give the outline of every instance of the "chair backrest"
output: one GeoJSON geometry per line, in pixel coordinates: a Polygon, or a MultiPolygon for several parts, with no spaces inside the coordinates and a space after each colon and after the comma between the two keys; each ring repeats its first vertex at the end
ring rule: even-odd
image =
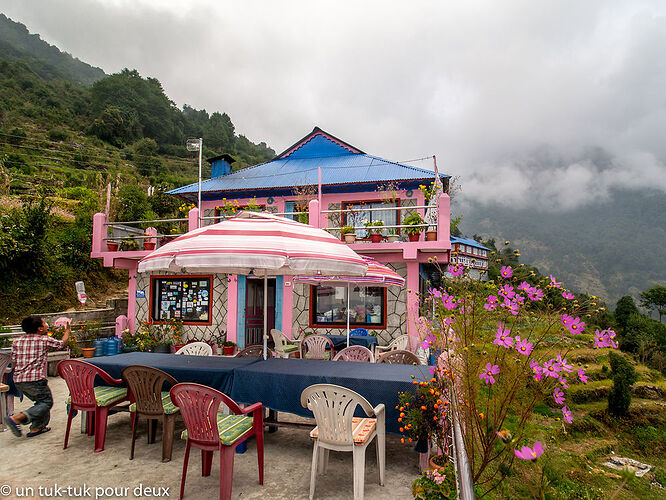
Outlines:
{"type": "Polygon", "coordinates": [[[376,362],[378,363],[397,364],[410,364],[421,365],[420,359],[413,353],[409,351],[405,350],[392,350],[380,355],[376,362]]]}
{"type": "Polygon", "coordinates": [[[273,340],[275,347],[275,351],[279,353],[284,353],[284,347],[288,344],[288,340],[286,336],[279,330],[275,329],[271,329],[270,334],[273,340]]]}
{"type": "Polygon", "coordinates": [[[180,348],[175,354],[182,355],[210,356],[213,354],[212,347],[208,344],[204,342],[192,342],[180,348]]]}
{"type": "Polygon", "coordinates": [[[363,328],[358,328],[351,330],[349,334],[351,336],[368,336],[369,334],[367,329],[363,328]]]}
{"type": "Polygon", "coordinates": [[[391,341],[387,347],[391,350],[407,350],[409,341],[409,335],[400,335],[391,341]]]}
{"type": "Polygon", "coordinates": [[[138,413],[149,416],[156,416],[164,414],[164,408],[162,402],[162,393],[165,382],[170,386],[177,384],[177,380],[169,374],[158,369],[147,366],[137,365],[132,365],[123,369],[121,377],[126,383],[134,398],[136,405],[136,409],[138,413]]]}
{"type": "Polygon", "coordinates": [[[84,411],[93,410],[97,407],[94,390],[95,377],[99,376],[106,382],[112,384],[120,383],[122,381],[113,379],[110,375],[100,368],[89,363],[77,360],[61,360],[57,366],[58,373],[65,381],[68,387],[73,407],[84,411]]]}
{"type": "Polygon", "coordinates": [[[11,363],[11,355],[6,353],[0,353],[0,383],[4,382],[5,372],[7,368],[11,363]]]}
{"type": "Polygon", "coordinates": [[[202,445],[219,445],[220,441],[217,423],[217,415],[222,404],[226,405],[235,414],[240,414],[241,410],[236,403],[223,393],[212,388],[198,384],[190,383],[178,383],[171,388],[170,393],[171,400],[179,409],[185,423],[188,433],[188,439],[202,445]]]}
{"type": "Polygon", "coordinates": [[[326,346],[330,347],[330,353],[334,352],[334,345],[331,339],[322,335],[311,335],[304,338],[302,342],[302,347],[303,357],[307,357],[304,355],[307,353],[309,359],[326,359],[326,346]]]}
{"type": "Polygon", "coordinates": [[[304,389],[301,395],[301,404],[312,411],[318,427],[318,441],[338,445],[348,445],[353,446],[352,425],[352,418],[359,404],[368,416],[374,416],[374,410],[368,401],[361,395],[349,389],[340,386],[328,384],[315,384],[304,389]]]}
{"type": "MultiPolygon", "coordinates": [[[[258,344],[254,345],[251,345],[242,350],[235,355],[235,357],[240,358],[263,358],[263,346],[258,344]]],[[[267,358],[272,357],[272,352],[269,350],[267,350],[267,358]]]]}
{"type": "Polygon", "coordinates": [[[335,355],[334,360],[348,361],[357,362],[374,362],[374,357],[371,351],[367,348],[363,346],[350,346],[343,349],[335,355]]]}

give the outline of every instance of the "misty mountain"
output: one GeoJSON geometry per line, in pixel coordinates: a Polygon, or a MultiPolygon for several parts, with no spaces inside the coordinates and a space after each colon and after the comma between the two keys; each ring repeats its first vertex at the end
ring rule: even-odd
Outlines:
{"type": "Polygon", "coordinates": [[[598,201],[571,210],[546,212],[528,208],[514,209],[499,205],[465,201],[461,230],[467,235],[494,236],[499,244],[508,239],[513,247],[521,250],[521,261],[536,266],[544,275],[552,274],[563,281],[568,288],[600,296],[613,306],[620,297],[628,294],[637,297],[638,293],[656,284],[666,284],[666,194],[661,191],[646,189],[637,190],[613,189],[607,201],[598,201]]]}
{"type": "Polygon", "coordinates": [[[47,80],[61,79],[83,84],[89,85],[105,77],[104,71],[99,68],[90,65],[60,50],[56,47],[42,40],[38,34],[30,34],[25,25],[13,21],[0,13],[0,59],[9,61],[22,60],[28,62],[29,66],[41,77],[47,80]]]}

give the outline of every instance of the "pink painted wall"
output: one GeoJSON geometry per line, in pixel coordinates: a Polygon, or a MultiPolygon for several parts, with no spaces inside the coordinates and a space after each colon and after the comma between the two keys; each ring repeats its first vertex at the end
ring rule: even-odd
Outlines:
{"type": "Polygon", "coordinates": [[[237,330],[238,300],[238,279],[236,275],[227,275],[227,283],[228,287],[227,292],[227,339],[236,343],[238,331],[237,330]]]}

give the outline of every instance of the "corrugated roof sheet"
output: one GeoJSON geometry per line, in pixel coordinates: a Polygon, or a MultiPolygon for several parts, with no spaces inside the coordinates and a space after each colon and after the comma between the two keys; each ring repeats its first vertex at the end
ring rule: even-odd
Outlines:
{"type": "Polygon", "coordinates": [[[481,249],[488,250],[490,250],[489,249],[476,241],[472,239],[468,239],[456,237],[454,236],[450,236],[450,239],[451,243],[457,243],[464,244],[476,247],[481,249]]]}
{"type": "MultiPolygon", "coordinates": [[[[350,152],[350,146],[316,128],[313,132],[297,143],[284,153],[284,157],[202,182],[202,192],[216,192],[290,188],[297,186],[316,185],[318,181],[318,168],[322,170],[322,186],[341,185],[353,183],[378,183],[392,181],[413,181],[433,179],[434,171],[401,164],[363,153],[350,152]]],[[[169,191],[169,193],[179,195],[194,193],[199,190],[196,183],[169,191]]],[[[440,173],[441,178],[451,177],[440,173]]]]}

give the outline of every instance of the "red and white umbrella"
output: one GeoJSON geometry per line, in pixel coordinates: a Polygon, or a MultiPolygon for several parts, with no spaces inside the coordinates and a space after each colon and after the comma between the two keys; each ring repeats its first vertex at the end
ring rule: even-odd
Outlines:
{"type": "Polygon", "coordinates": [[[318,274],[316,275],[299,275],[294,277],[294,281],[315,285],[328,286],[332,287],[337,286],[347,286],[347,346],[349,346],[350,320],[350,306],[349,302],[350,296],[349,289],[351,284],[375,287],[404,286],[406,280],[392,269],[370,257],[362,256],[362,258],[368,265],[366,274],[362,276],[346,275],[336,275],[326,276],[318,274]]]}
{"type": "Polygon", "coordinates": [[[318,228],[266,213],[242,211],[234,217],[218,223],[193,230],[160,247],[141,260],[138,267],[138,272],[163,271],[194,273],[209,272],[248,275],[252,273],[264,276],[264,348],[267,340],[267,275],[292,275],[315,272],[324,275],[365,275],[368,265],[362,258],[337,238],[318,228]]]}

